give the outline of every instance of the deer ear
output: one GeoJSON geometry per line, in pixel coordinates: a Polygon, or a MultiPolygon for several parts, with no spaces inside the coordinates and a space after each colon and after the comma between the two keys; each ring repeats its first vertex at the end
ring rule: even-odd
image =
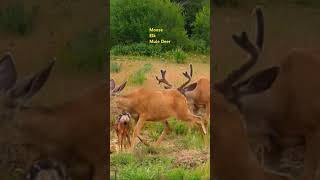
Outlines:
{"type": "Polygon", "coordinates": [[[17,76],[16,69],[13,57],[10,53],[7,53],[0,61],[0,90],[7,90],[13,87],[16,82],[16,81],[17,76]]]}
{"type": "Polygon", "coordinates": [[[112,94],[114,94],[114,95],[121,92],[125,87],[127,82],[127,81],[124,82],[119,86],[113,89],[112,94]]]}
{"type": "Polygon", "coordinates": [[[12,98],[22,100],[27,100],[34,96],[43,86],[47,80],[54,65],[55,61],[52,61],[48,66],[38,73],[30,77],[18,82],[12,89],[11,88],[9,94],[12,98]]]}
{"type": "Polygon", "coordinates": [[[184,88],[183,89],[184,92],[192,91],[197,87],[197,83],[193,83],[189,85],[184,88]]]}
{"type": "Polygon", "coordinates": [[[110,85],[109,83],[110,89],[111,92],[115,87],[115,81],[112,79],[110,79],[110,85]]]}
{"type": "Polygon", "coordinates": [[[277,77],[280,69],[279,67],[273,67],[266,69],[259,72],[253,75],[246,80],[239,83],[234,86],[233,87],[233,88],[238,95],[243,96],[241,95],[246,95],[260,93],[270,88],[277,77]]]}

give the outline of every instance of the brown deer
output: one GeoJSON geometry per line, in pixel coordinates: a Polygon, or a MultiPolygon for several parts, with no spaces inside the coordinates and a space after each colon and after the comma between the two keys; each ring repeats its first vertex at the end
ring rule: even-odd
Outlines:
{"type": "Polygon", "coordinates": [[[106,134],[105,121],[107,112],[105,99],[107,91],[106,83],[102,83],[96,87],[86,92],[82,95],[70,101],[62,103],[52,107],[46,107],[36,106],[26,107],[25,104],[31,97],[37,93],[47,80],[54,63],[52,63],[43,70],[31,77],[16,83],[16,72],[12,56],[7,54],[0,62],[0,88],[1,92],[0,115],[3,124],[11,124],[11,130],[6,132],[11,132],[17,137],[11,141],[18,141],[23,144],[29,144],[34,146],[39,155],[39,159],[53,158],[65,163],[68,168],[71,178],[89,180],[87,179],[101,180],[106,178],[105,172],[106,144],[106,134]]]}
{"type": "Polygon", "coordinates": [[[130,127],[131,115],[125,111],[118,116],[116,121],[114,125],[114,129],[115,129],[117,135],[118,141],[119,150],[122,151],[124,146],[124,142],[125,138],[126,138],[129,145],[131,145],[130,136],[131,125],[130,127]]]}
{"type": "Polygon", "coordinates": [[[214,142],[212,150],[213,151],[214,167],[213,166],[214,174],[214,178],[222,180],[233,180],[237,179],[244,180],[294,180],[286,175],[274,172],[270,170],[263,168],[259,163],[251,150],[246,130],[243,123],[244,119],[242,115],[235,105],[228,101],[228,100],[224,95],[225,92],[220,92],[220,90],[215,88],[213,92],[214,123],[213,128],[212,142],[214,142]]]}
{"type": "MultiPolygon", "coordinates": [[[[240,37],[234,35],[234,40],[241,43],[245,50],[252,49],[251,56],[255,58],[247,63],[247,68],[235,76],[228,77],[227,80],[219,84],[218,89],[223,92],[226,99],[238,106],[238,107],[245,117],[249,137],[260,137],[267,146],[275,144],[285,147],[294,146],[298,144],[305,144],[306,147],[304,171],[303,178],[307,180],[320,179],[319,167],[320,163],[319,150],[320,152],[320,146],[318,142],[320,138],[319,120],[320,110],[319,101],[315,95],[320,89],[320,82],[317,76],[317,72],[320,67],[320,51],[311,49],[293,49],[281,62],[278,70],[271,70],[260,73],[256,73],[246,80],[236,83],[239,78],[239,74],[246,72],[254,65],[260,53],[251,43],[243,44],[248,39],[245,33],[240,37]],[[279,72],[272,86],[266,91],[259,93],[261,88],[268,85],[265,80],[275,78],[275,71],[279,72]]],[[[256,9],[258,19],[263,25],[263,18],[261,9],[256,9]]],[[[258,41],[261,48],[264,41],[258,41]]]]}
{"type": "MultiPolygon", "coordinates": [[[[190,64],[190,72],[184,72],[183,74],[187,79],[188,80],[176,89],[187,98],[188,102],[190,102],[192,106],[192,110],[194,114],[197,114],[197,112],[201,107],[205,109],[206,111],[204,118],[207,126],[207,122],[208,124],[210,113],[210,81],[209,79],[204,77],[200,77],[198,80],[193,83],[189,84],[190,83],[192,78],[193,72],[192,64],[190,64]]],[[[165,76],[166,74],[166,70],[161,70],[161,77],[160,79],[157,75],[156,78],[157,79],[159,84],[161,83],[165,84],[164,89],[169,89],[173,87],[171,83],[168,82],[165,76]]]]}
{"type": "MultiPolygon", "coordinates": [[[[213,146],[214,172],[217,179],[226,180],[242,179],[245,180],[287,180],[291,179],[289,176],[271,171],[262,167],[253,153],[249,144],[249,137],[247,136],[245,118],[241,113],[233,100],[232,92],[233,92],[239,87],[237,81],[254,65],[258,58],[258,47],[254,46],[248,39],[246,33],[242,33],[241,36],[234,35],[233,38],[236,43],[249,54],[249,61],[244,64],[236,70],[229,74],[225,79],[214,84],[213,95],[214,122],[213,129],[213,146]]],[[[244,95],[248,93],[262,93],[270,88],[272,84],[275,80],[279,72],[279,67],[272,67],[261,71],[250,77],[245,82],[255,80],[260,83],[256,86],[249,86],[246,88],[241,88],[237,89],[238,95],[244,95]]]]}
{"type": "MultiPolygon", "coordinates": [[[[164,137],[170,130],[170,128],[167,119],[171,117],[187,122],[199,125],[202,129],[205,135],[207,132],[205,126],[201,118],[191,113],[188,107],[187,101],[185,97],[180,93],[176,90],[170,90],[172,89],[154,91],[141,88],[137,89],[130,93],[126,95],[117,95],[122,91],[126,85],[126,81],[116,88],[115,84],[110,84],[110,87],[114,87],[111,94],[115,99],[116,104],[116,108],[120,109],[121,111],[125,111],[131,114],[135,114],[139,118],[133,132],[131,146],[130,151],[134,150],[136,139],[140,132],[143,126],[146,121],[162,121],[165,127],[162,133],[156,142],[156,146],[160,144],[164,137]]],[[[112,79],[110,83],[114,82],[112,79]]]]}

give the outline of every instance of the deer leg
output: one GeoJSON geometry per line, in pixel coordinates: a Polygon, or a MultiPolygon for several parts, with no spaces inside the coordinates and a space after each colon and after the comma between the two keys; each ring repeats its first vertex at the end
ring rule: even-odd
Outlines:
{"type": "Polygon", "coordinates": [[[120,151],[122,151],[123,143],[123,134],[121,132],[120,139],[120,151]]]}
{"type": "Polygon", "coordinates": [[[127,139],[129,146],[131,146],[130,135],[128,134],[126,134],[127,139]]]}
{"type": "Polygon", "coordinates": [[[163,120],[164,127],[165,125],[163,132],[162,133],[156,142],[157,147],[162,141],[164,137],[170,130],[169,124],[167,120],[165,120],[164,122],[163,120]]]}
{"type": "Polygon", "coordinates": [[[207,134],[207,131],[205,127],[204,123],[200,116],[197,116],[193,114],[186,108],[185,111],[181,112],[177,115],[178,119],[188,122],[192,122],[191,123],[199,125],[201,127],[204,134],[207,134]]]}
{"type": "Polygon", "coordinates": [[[117,133],[118,141],[117,140],[118,147],[118,151],[120,151],[121,147],[120,142],[121,144],[120,140],[121,142],[120,138],[121,140],[120,135],[121,134],[117,133]]]}
{"type": "Polygon", "coordinates": [[[137,136],[139,135],[142,128],[144,124],[144,120],[145,121],[142,117],[141,115],[134,129],[134,132],[133,133],[131,146],[129,151],[133,152],[136,141],[137,136]]]}

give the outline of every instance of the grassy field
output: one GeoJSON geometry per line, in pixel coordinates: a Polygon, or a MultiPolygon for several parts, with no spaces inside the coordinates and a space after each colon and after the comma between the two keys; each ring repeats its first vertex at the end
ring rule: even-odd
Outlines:
{"type": "MultiPolygon", "coordinates": [[[[152,146],[147,146],[141,143],[137,144],[134,153],[116,152],[116,136],[114,131],[110,131],[110,147],[113,152],[110,158],[111,166],[110,179],[133,180],[168,179],[177,180],[183,179],[189,180],[205,180],[210,179],[210,159],[209,136],[204,136],[196,129],[192,129],[190,133],[188,130],[188,125],[180,121],[171,118],[169,122],[171,130],[157,149],[152,145],[160,135],[163,129],[162,122],[147,122],[142,131],[142,137],[152,146]]],[[[188,70],[188,64],[177,64],[169,59],[141,57],[112,56],[111,59],[111,78],[115,79],[116,83],[120,83],[127,79],[129,83],[122,94],[127,93],[137,88],[142,87],[155,90],[164,89],[156,82],[155,75],[159,75],[161,69],[167,69],[167,79],[174,84],[176,87],[185,81],[182,72],[188,70]],[[146,73],[137,73],[142,71],[146,73]]],[[[186,62],[193,64],[194,73],[193,78],[194,80],[201,76],[210,77],[209,56],[188,55],[186,62]]],[[[111,114],[111,118],[113,123],[115,114],[111,114]]]]}

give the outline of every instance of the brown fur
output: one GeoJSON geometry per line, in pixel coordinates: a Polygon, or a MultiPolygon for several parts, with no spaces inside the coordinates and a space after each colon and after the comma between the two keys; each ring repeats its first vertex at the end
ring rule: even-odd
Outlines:
{"type": "Polygon", "coordinates": [[[210,80],[204,77],[200,77],[195,83],[197,83],[197,87],[194,90],[185,92],[185,95],[189,101],[189,98],[193,103],[193,105],[195,109],[196,110],[202,107],[204,107],[206,111],[205,114],[204,118],[207,122],[209,121],[210,111],[210,80]]]}
{"type": "MultiPolygon", "coordinates": [[[[47,108],[43,107],[34,107],[25,109],[17,114],[18,125],[19,131],[23,138],[22,142],[32,144],[38,147],[42,156],[51,157],[60,159],[69,164],[74,161],[86,162],[84,163],[93,168],[94,172],[94,180],[101,180],[106,178],[105,169],[106,143],[106,139],[105,135],[106,131],[105,125],[106,113],[106,102],[105,98],[107,91],[105,83],[102,83],[101,85],[87,92],[81,96],[69,102],[63,103],[54,107],[47,108]]],[[[89,179],[84,176],[81,176],[76,179],[89,179]]]]}
{"type": "Polygon", "coordinates": [[[244,127],[243,121],[243,117],[237,108],[233,104],[229,103],[221,93],[215,90],[213,95],[214,102],[213,100],[214,115],[215,119],[213,129],[213,136],[214,148],[212,149],[213,153],[214,165],[214,174],[215,178],[222,180],[232,180],[236,179],[251,180],[287,180],[292,179],[286,176],[269,171],[261,167],[253,154],[249,145],[249,140],[244,127]]]}
{"type": "MultiPolygon", "coordinates": [[[[122,151],[124,146],[124,140],[127,139],[128,144],[131,145],[130,136],[131,127],[130,124],[130,119],[123,119],[123,116],[120,115],[119,119],[116,121],[113,127],[116,132],[118,138],[118,142],[119,150],[122,151]]],[[[128,118],[130,118],[129,116],[128,118]]]]}
{"type": "Polygon", "coordinates": [[[163,139],[165,135],[170,129],[167,120],[170,117],[174,117],[180,120],[201,125],[203,131],[206,133],[203,122],[202,122],[201,118],[194,115],[189,111],[186,98],[176,90],[166,90],[152,91],[142,88],[140,88],[126,95],[115,97],[116,101],[117,107],[123,111],[126,111],[132,114],[139,114],[139,119],[135,127],[132,138],[132,144],[130,150],[133,151],[135,144],[136,138],[139,134],[143,126],[146,121],[163,121],[165,128],[161,135],[156,143],[158,146],[163,139]]]}

